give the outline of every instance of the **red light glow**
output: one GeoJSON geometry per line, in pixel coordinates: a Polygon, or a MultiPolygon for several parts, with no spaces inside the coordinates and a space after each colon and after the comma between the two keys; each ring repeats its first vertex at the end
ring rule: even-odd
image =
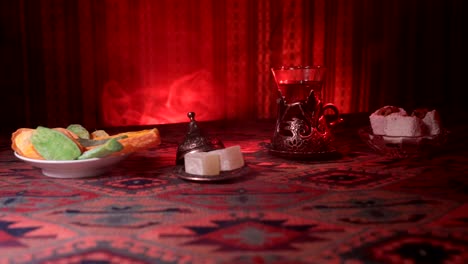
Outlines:
{"type": "Polygon", "coordinates": [[[168,88],[152,86],[146,87],[126,87],[115,81],[108,82],[105,86],[103,91],[102,104],[103,121],[109,126],[158,124],[188,122],[187,113],[193,110],[197,115],[197,120],[204,121],[221,119],[223,116],[223,94],[216,87],[213,81],[212,74],[204,69],[196,72],[182,76],[171,83],[168,88]]]}

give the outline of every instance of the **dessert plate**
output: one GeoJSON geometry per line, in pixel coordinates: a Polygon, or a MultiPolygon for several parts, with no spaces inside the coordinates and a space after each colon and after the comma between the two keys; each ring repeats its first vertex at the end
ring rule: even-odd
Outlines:
{"type": "Polygon", "coordinates": [[[374,135],[371,127],[359,128],[358,132],[361,139],[374,150],[384,155],[396,158],[403,158],[420,156],[432,153],[442,147],[447,140],[449,132],[443,129],[440,134],[428,136],[402,137],[378,135],[374,135]]]}
{"type": "Polygon", "coordinates": [[[103,158],[96,158],[80,160],[44,160],[32,159],[22,156],[15,152],[14,154],[17,158],[26,162],[33,166],[41,169],[43,175],[55,178],[81,178],[97,176],[106,172],[112,168],[116,164],[126,158],[129,154],[115,156],[111,156],[103,158]]]}
{"type": "Polygon", "coordinates": [[[222,171],[219,175],[211,176],[200,175],[190,174],[185,172],[185,167],[182,165],[178,165],[174,170],[174,172],[176,176],[185,180],[196,181],[207,182],[218,181],[222,181],[240,178],[245,176],[249,174],[250,170],[248,166],[246,165],[238,169],[237,169],[230,171],[222,171]]]}

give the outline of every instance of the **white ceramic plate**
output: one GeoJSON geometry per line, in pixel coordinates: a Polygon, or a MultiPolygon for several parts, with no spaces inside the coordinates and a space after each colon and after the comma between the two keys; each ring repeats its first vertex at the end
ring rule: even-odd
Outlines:
{"type": "Polygon", "coordinates": [[[102,174],[108,171],[112,166],[126,158],[128,155],[111,156],[103,158],[96,158],[81,160],[70,160],[62,161],[48,160],[44,160],[32,159],[24,157],[20,155],[15,152],[15,156],[20,159],[30,164],[35,167],[40,168],[45,176],[56,178],[80,178],[97,176],[102,174]]]}

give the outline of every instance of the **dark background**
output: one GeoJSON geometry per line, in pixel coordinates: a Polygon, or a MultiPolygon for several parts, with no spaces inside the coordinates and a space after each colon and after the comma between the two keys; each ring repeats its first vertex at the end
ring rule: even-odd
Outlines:
{"type": "MultiPolygon", "coordinates": [[[[217,93],[223,95],[216,118],[235,119],[275,118],[275,93],[267,88],[272,82],[268,67],[286,63],[308,63],[317,61],[318,56],[309,51],[295,57],[294,49],[302,49],[318,42],[322,43],[323,51],[320,56],[324,64],[330,67],[328,83],[331,87],[326,100],[336,102],[346,113],[369,112],[388,104],[402,106],[410,111],[419,107],[437,108],[447,122],[466,122],[467,106],[465,79],[467,75],[466,40],[466,0],[427,0],[387,1],[367,0],[345,1],[336,0],[296,1],[231,1],[227,0],[179,1],[157,0],[153,1],[61,0],[0,0],[0,85],[2,94],[0,99],[1,133],[8,133],[19,127],[52,126],[64,126],[72,122],[95,128],[109,125],[103,116],[102,89],[112,80],[133,91],[141,86],[149,67],[142,65],[149,56],[157,56],[158,62],[150,68],[168,79],[194,71],[206,62],[206,54],[211,55],[208,70],[213,69],[215,80],[238,88],[222,87],[217,93]],[[236,65],[248,65],[248,73],[240,72],[232,76],[226,73],[236,65]],[[264,35],[269,35],[269,44],[263,51],[258,44],[264,35]],[[259,21],[268,18],[270,31],[261,28],[259,21]],[[294,14],[298,4],[303,9],[298,16],[288,17],[288,12],[294,14]],[[311,29],[323,22],[323,31],[319,34],[311,29]],[[285,29],[298,29],[294,36],[285,34],[285,29]],[[154,51],[150,46],[156,43],[166,50],[154,51]],[[196,23],[212,25],[209,31],[196,23]],[[174,9],[186,12],[177,18],[174,9]],[[322,13],[316,12],[318,6],[324,7],[322,13]],[[289,19],[301,22],[292,26],[289,19]],[[117,41],[123,41],[120,46],[111,46],[117,41]],[[178,30],[182,33],[176,36],[170,33],[178,30]],[[291,42],[293,52],[286,50],[291,42]],[[147,50],[149,55],[142,54],[140,50],[147,50]],[[114,52],[126,58],[116,58],[114,52]],[[199,49],[206,44],[204,53],[199,49]],[[232,56],[239,50],[239,56],[232,56]]],[[[117,113],[144,101],[139,101],[128,106],[116,105],[117,113]]],[[[151,93],[162,97],[168,92],[159,87],[160,91],[151,93]]],[[[111,124],[133,125],[123,121],[111,124]]],[[[177,115],[185,116],[185,112],[181,111],[177,115]]],[[[158,98],[147,98],[154,101],[158,98]]]]}

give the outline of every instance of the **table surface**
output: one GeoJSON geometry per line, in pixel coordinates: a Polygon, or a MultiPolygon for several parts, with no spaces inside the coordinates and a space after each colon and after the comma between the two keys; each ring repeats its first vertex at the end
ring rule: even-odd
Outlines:
{"type": "Polygon", "coordinates": [[[464,126],[450,127],[449,141],[439,152],[424,157],[404,159],[393,159],[376,153],[361,141],[356,130],[367,122],[355,122],[351,116],[335,130],[337,148],[342,155],[339,159],[325,160],[290,160],[271,155],[267,148],[275,123],[269,120],[244,124],[237,122],[199,123],[205,133],[220,138],[226,146],[240,145],[247,165],[242,177],[221,182],[194,182],[179,178],[175,164],[176,148],[187,132],[188,124],[157,125],[162,137],[162,144],[155,148],[133,154],[102,176],[82,179],[59,179],[43,176],[39,170],[16,158],[7,143],[0,148],[0,263],[343,263],[404,263],[462,263],[468,260],[468,166],[466,133],[468,128],[464,126]]]}

